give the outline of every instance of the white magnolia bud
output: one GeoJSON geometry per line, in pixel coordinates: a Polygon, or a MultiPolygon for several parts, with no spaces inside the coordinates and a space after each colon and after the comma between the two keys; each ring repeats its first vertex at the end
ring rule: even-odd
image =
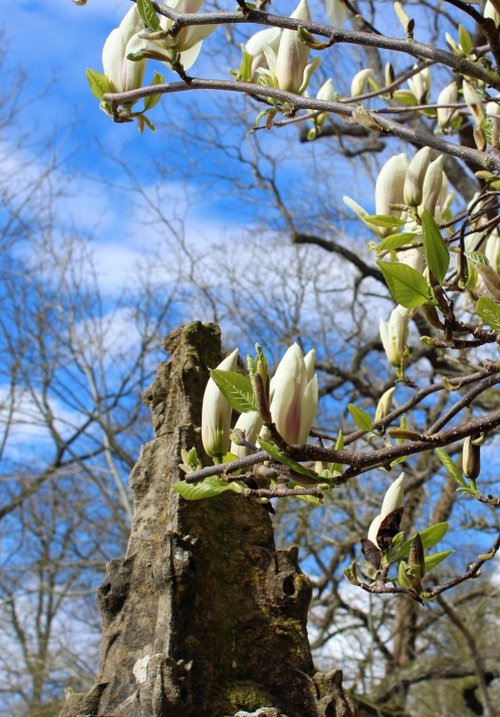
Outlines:
{"type": "MultiPolygon", "coordinates": [[[[285,29],[282,33],[278,50],[276,62],[276,75],[280,89],[285,91],[296,92],[302,87],[304,79],[304,74],[307,64],[310,50],[306,45],[299,40],[297,31],[285,29]]],[[[311,20],[310,12],[307,0],[302,0],[290,17],[305,20],[311,20]]]]}
{"type": "Polygon", "coordinates": [[[302,444],[306,441],[317,411],[318,399],[318,391],[317,378],[314,374],[314,352],[309,352],[305,359],[299,346],[295,343],[287,351],[278,366],[272,380],[271,416],[279,433],[288,444],[302,444]]]}
{"type": "MultiPolygon", "coordinates": [[[[230,443],[230,426],[232,409],[229,403],[223,395],[212,378],[210,378],[205,389],[202,406],[202,441],[205,452],[210,456],[221,456],[228,452],[230,443]]],[[[229,371],[234,371],[237,366],[238,349],[236,349],[218,365],[217,369],[229,371]]]]}
{"type": "Polygon", "coordinates": [[[379,421],[389,414],[392,406],[392,401],[395,391],[395,387],[392,387],[385,391],[378,402],[375,415],[375,421],[379,421]]]}
{"type": "MultiPolygon", "coordinates": [[[[262,427],[262,420],[257,411],[249,411],[240,415],[234,427],[233,431],[240,430],[244,432],[246,441],[254,445],[262,427]]],[[[251,451],[245,446],[241,446],[232,441],[230,447],[230,452],[240,458],[249,455],[251,451]]]]}
{"type": "Polygon", "coordinates": [[[136,52],[145,46],[145,42],[139,38],[138,33],[143,31],[143,24],[135,4],[127,13],[118,27],[113,30],[107,38],[103,47],[102,60],[104,73],[108,76],[113,92],[123,92],[141,88],[146,64],[146,60],[134,61],[126,59],[129,53],[136,52]]]}
{"type": "Polygon", "coordinates": [[[412,93],[420,104],[425,103],[430,92],[431,84],[431,77],[429,68],[424,68],[424,69],[412,77],[408,79],[408,85],[412,93]]]}
{"type": "Polygon", "coordinates": [[[401,473],[399,477],[394,481],[385,494],[382,504],[380,514],[375,517],[369,528],[367,538],[378,547],[377,538],[378,532],[383,521],[389,514],[403,506],[404,490],[404,480],[405,474],[401,473]]]}
{"type": "MultiPolygon", "coordinates": [[[[375,190],[375,198],[376,214],[394,216],[400,219],[402,211],[391,209],[392,204],[404,204],[404,181],[408,165],[408,160],[405,153],[393,156],[389,159],[380,170],[376,183],[375,190]]],[[[390,228],[381,231],[381,235],[387,235],[391,232],[390,228]]]]}
{"type": "Polygon", "coordinates": [[[329,20],[332,26],[337,27],[343,27],[346,17],[346,7],[342,0],[326,0],[326,13],[329,20]]]}
{"type": "Polygon", "coordinates": [[[485,117],[485,112],[482,100],[478,93],[470,83],[464,80],[462,84],[462,88],[464,99],[468,106],[477,127],[480,126],[485,117]]]}
{"type": "Polygon", "coordinates": [[[498,28],[500,25],[500,15],[497,11],[492,3],[488,0],[485,5],[483,14],[485,18],[491,18],[494,22],[498,28]]]}
{"type": "Polygon", "coordinates": [[[487,239],[484,251],[485,255],[488,260],[491,267],[500,275],[500,236],[498,233],[497,229],[494,229],[487,239]]]}
{"type": "Polygon", "coordinates": [[[404,202],[410,206],[418,206],[422,200],[422,196],[424,179],[431,157],[431,149],[428,147],[424,147],[417,152],[410,162],[405,176],[404,187],[404,202]]]}
{"type": "Polygon", "coordinates": [[[441,194],[443,185],[443,163],[444,159],[441,154],[437,159],[430,163],[426,172],[423,185],[421,209],[427,209],[431,214],[435,214],[437,204],[441,194]]]}
{"type": "Polygon", "coordinates": [[[369,83],[370,78],[372,77],[374,73],[373,69],[369,68],[366,68],[359,71],[353,78],[351,84],[351,96],[354,97],[361,95],[365,92],[365,89],[369,83]]]}
{"type": "Polygon", "coordinates": [[[405,362],[406,347],[408,335],[409,315],[409,310],[402,306],[398,305],[392,312],[388,322],[380,318],[379,328],[381,341],[389,363],[394,366],[403,366],[405,362]]]}
{"type": "MultiPolygon", "coordinates": [[[[439,94],[437,102],[438,105],[447,105],[456,103],[458,99],[458,87],[456,82],[453,82],[446,86],[439,94]]],[[[451,120],[456,114],[458,110],[448,107],[437,108],[437,118],[439,126],[444,129],[448,126],[451,120]]]]}

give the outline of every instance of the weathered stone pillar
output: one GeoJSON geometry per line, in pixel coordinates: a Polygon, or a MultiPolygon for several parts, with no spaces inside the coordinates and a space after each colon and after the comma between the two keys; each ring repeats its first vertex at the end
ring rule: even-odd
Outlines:
{"type": "Polygon", "coordinates": [[[276,551],[269,514],[260,505],[240,496],[225,494],[210,500],[187,502],[170,487],[183,476],[178,467],[182,447],[200,446],[201,399],[210,368],[220,362],[220,336],[217,326],[193,323],[171,334],[164,343],[172,359],[160,365],[156,378],[144,397],[152,412],[156,437],[144,447],[130,478],[135,509],[127,556],[109,562],[105,579],[97,594],[103,629],[101,662],[96,684],[89,694],[68,694],[60,717],[91,715],[122,717],[224,717],[238,712],[293,717],[353,716],[354,712],[342,692],[340,672],[315,676],[306,630],[307,612],[311,594],[310,582],[298,567],[296,550],[276,551]]]}

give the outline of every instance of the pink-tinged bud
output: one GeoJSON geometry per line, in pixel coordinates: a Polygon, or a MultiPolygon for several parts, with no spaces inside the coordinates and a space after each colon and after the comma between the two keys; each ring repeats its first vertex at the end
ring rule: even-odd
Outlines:
{"type": "Polygon", "coordinates": [[[430,160],[431,154],[431,149],[427,146],[418,151],[409,163],[405,178],[404,189],[404,202],[410,206],[418,206],[422,200],[422,196],[424,180],[430,160]]]}
{"type": "Polygon", "coordinates": [[[141,88],[146,64],[146,60],[132,61],[127,59],[127,54],[139,51],[146,43],[137,36],[144,28],[137,8],[135,4],[127,13],[118,27],[111,32],[105,42],[102,53],[102,60],[104,72],[108,77],[114,92],[123,92],[141,88]]]}
{"type": "MultiPolygon", "coordinates": [[[[447,105],[456,103],[458,99],[458,85],[454,82],[444,88],[439,94],[437,102],[438,105],[447,105]]],[[[453,116],[456,116],[457,110],[448,107],[437,108],[437,118],[439,126],[444,129],[448,126],[453,116]]]]}
{"type": "MultiPolygon", "coordinates": [[[[233,432],[237,430],[244,432],[246,441],[255,445],[257,438],[262,427],[262,420],[257,411],[249,411],[240,415],[234,427],[233,432]]],[[[239,458],[247,456],[251,453],[251,449],[245,446],[241,446],[233,441],[230,447],[230,452],[239,457],[239,458]]]]}
{"type": "Polygon", "coordinates": [[[342,0],[326,0],[326,14],[332,26],[337,27],[343,27],[346,17],[346,7],[342,0]]]}
{"type": "MultiPolygon", "coordinates": [[[[285,91],[296,92],[302,87],[304,79],[304,73],[307,65],[310,49],[299,40],[297,31],[285,29],[282,34],[278,50],[276,62],[276,75],[280,89],[285,91]]],[[[290,17],[310,21],[311,17],[307,0],[302,0],[290,17]]]]}
{"type": "MultiPolygon", "coordinates": [[[[211,457],[223,455],[228,452],[230,443],[230,428],[232,408],[211,377],[205,389],[202,406],[202,441],[205,452],[211,457]]],[[[238,349],[236,349],[215,368],[233,372],[237,366],[238,349]]]]}
{"type": "Polygon", "coordinates": [[[464,80],[462,84],[463,97],[468,106],[477,127],[480,126],[485,117],[485,112],[482,100],[478,93],[470,83],[464,80]]]}
{"type": "MultiPolygon", "coordinates": [[[[375,190],[375,198],[376,214],[394,216],[400,218],[402,213],[400,209],[395,210],[390,208],[392,204],[404,204],[404,182],[408,165],[408,160],[405,153],[393,156],[389,159],[380,170],[376,183],[375,190]]],[[[392,229],[388,228],[380,235],[389,235],[392,229]]]]}
{"type": "Polygon", "coordinates": [[[411,311],[399,305],[392,312],[388,322],[380,319],[379,329],[381,341],[388,360],[390,364],[397,367],[405,365],[406,346],[408,334],[409,315],[411,311]]]}
{"type": "Polygon", "coordinates": [[[277,368],[272,381],[271,416],[279,433],[288,444],[305,444],[317,411],[318,399],[318,391],[317,378],[314,374],[314,352],[309,352],[305,359],[299,346],[295,344],[288,349],[277,368]]]}

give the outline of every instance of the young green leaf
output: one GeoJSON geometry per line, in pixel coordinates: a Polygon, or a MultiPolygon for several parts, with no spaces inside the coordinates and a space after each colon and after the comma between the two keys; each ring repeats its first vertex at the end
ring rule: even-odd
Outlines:
{"type": "Polygon", "coordinates": [[[102,100],[104,94],[112,92],[110,81],[107,75],[88,68],[86,71],[86,76],[92,93],[98,100],[102,100]]]}
{"type": "MultiPolygon", "coordinates": [[[[440,522],[442,523],[435,524],[419,532],[424,550],[427,550],[435,546],[445,535],[448,529],[448,522],[440,522]]],[[[403,544],[398,554],[397,559],[405,558],[408,556],[415,539],[415,534],[403,544]]]]}
{"type": "Polygon", "coordinates": [[[362,430],[367,431],[371,431],[373,428],[373,421],[371,417],[367,412],[352,403],[348,404],[348,409],[354,422],[356,426],[362,430]]]}
{"type": "Polygon", "coordinates": [[[241,413],[257,410],[252,384],[249,378],[238,373],[219,369],[214,369],[210,371],[211,377],[214,381],[226,399],[234,409],[241,413]]]}
{"type": "Polygon", "coordinates": [[[368,215],[364,217],[364,221],[374,226],[385,228],[400,227],[404,225],[407,221],[397,217],[389,215],[368,215]]]}
{"type": "Polygon", "coordinates": [[[378,261],[377,263],[383,274],[386,282],[396,302],[406,308],[413,308],[421,305],[427,302],[429,297],[429,289],[426,281],[422,274],[406,264],[395,262],[378,261]]]}
{"type": "Polygon", "coordinates": [[[491,297],[483,295],[478,300],[475,307],[476,312],[482,320],[495,330],[500,330],[500,307],[491,297]]]}
{"type": "MultiPolygon", "coordinates": [[[[161,98],[161,94],[148,95],[144,100],[144,111],[148,111],[152,109],[157,105],[161,98]]],[[[159,71],[155,71],[151,85],[153,86],[163,84],[164,82],[164,77],[159,71]]]]}
{"type": "Polygon", "coordinates": [[[286,455],[282,452],[272,443],[259,436],[257,440],[260,446],[275,460],[293,470],[294,472],[319,482],[321,479],[316,473],[310,470],[286,455]]]}
{"type": "Polygon", "coordinates": [[[448,454],[441,448],[437,448],[436,453],[440,460],[443,465],[452,476],[455,480],[460,486],[468,486],[461,472],[457,466],[448,454]]]}
{"type": "Polygon", "coordinates": [[[453,553],[454,551],[450,549],[429,555],[425,557],[425,572],[426,574],[453,553]]]}
{"type": "Polygon", "coordinates": [[[422,212],[422,227],[424,252],[429,269],[441,285],[448,269],[450,258],[449,251],[442,237],[438,227],[431,213],[427,209],[422,212]]]}
{"type": "Polygon", "coordinates": [[[400,587],[407,588],[411,587],[410,583],[406,575],[407,564],[403,559],[399,564],[398,573],[398,577],[397,579],[400,587]]]}
{"type": "Polygon", "coordinates": [[[188,483],[185,481],[179,481],[173,484],[173,488],[184,498],[188,500],[196,500],[214,497],[228,491],[232,490],[231,483],[227,483],[216,476],[211,476],[198,483],[188,483]]]}
{"type": "Polygon", "coordinates": [[[375,246],[375,251],[378,253],[397,249],[406,245],[410,245],[412,241],[417,235],[415,232],[403,232],[402,233],[392,234],[384,238],[380,243],[375,246]]]}
{"type": "Polygon", "coordinates": [[[160,28],[160,22],[157,15],[151,0],[136,0],[137,4],[137,8],[139,13],[145,24],[148,29],[154,32],[160,28]]]}

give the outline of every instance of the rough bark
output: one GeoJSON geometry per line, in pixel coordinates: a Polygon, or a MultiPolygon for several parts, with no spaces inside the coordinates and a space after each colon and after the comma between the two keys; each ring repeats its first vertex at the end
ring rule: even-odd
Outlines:
{"type": "Polygon", "coordinates": [[[201,400],[209,369],[220,361],[220,336],[217,326],[193,323],[171,334],[164,344],[172,360],[161,364],[154,382],[144,396],[151,409],[156,437],[144,447],[130,478],[135,510],[127,555],[108,564],[105,579],[97,594],[103,629],[101,662],[95,687],[88,694],[68,693],[60,717],[106,716],[123,717],[219,717],[252,713],[256,717],[354,717],[354,709],[343,691],[340,670],[327,675],[315,674],[306,632],[307,612],[311,595],[310,582],[298,566],[296,549],[276,551],[270,517],[263,507],[240,496],[226,494],[210,500],[186,502],[171,487],[182,476],[178,467],[182,447],[200,446],[201,400]]]}

